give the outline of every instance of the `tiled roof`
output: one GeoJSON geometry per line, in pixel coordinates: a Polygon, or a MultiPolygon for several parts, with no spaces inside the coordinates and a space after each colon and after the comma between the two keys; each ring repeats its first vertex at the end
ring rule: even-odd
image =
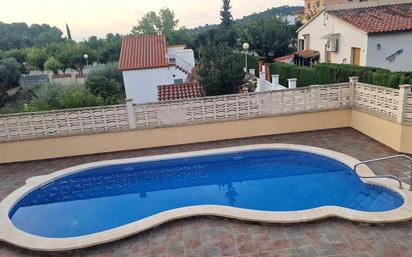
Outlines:
{"type": "Polygon", "coordinates": [[[281,62],[292,59],[294,58],[294,54],[290,54],[292,55],[289,55],[278,57],[273,60],[276,62],[281,62]]]}
{"type": "Polygon", "coordinates": [[[153,35],[125,36],[122,43],[118,69],[122,71],[127,70],[134,70],[155,68],[164,67],[168,66],[167,54],[167,50],[166,39],[164,35],[157,35],[155,34],[153,35]]]}
{"type": "Polygon", "coordinates": [[[346,22],[359,29],[368,33],[377,33],[412,30],[412,3],[406,3],[404,4],[398,4],[386,5],[371,7],[349,9],[328,11],[328,13],[346,22]]]}
{"type": "Polygon", "coordinates": [[[174,100],[192,98],[201,97],[205,94],[203,92],[203,87],[198,83],[182,83],[184,84],[162,85],[157,87],[157,93],[159,102],[160,101],[174,100]]]}
{"type": "Polygon", "coordinates": [[[295,53],[294,55],[296,55],[300,57],[307,58],[318,56],[320,55],[320,52],[314,50],[308,49],[304,50],[302,50],[295,53]]]}

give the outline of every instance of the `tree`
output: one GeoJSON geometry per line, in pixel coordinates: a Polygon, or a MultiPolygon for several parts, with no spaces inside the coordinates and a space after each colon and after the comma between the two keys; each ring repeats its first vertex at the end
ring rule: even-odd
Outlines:
{"type": "Polygon", "coordinates": [[[240,37],[243,42],[248,42],[253,50],[262,56],[269,57],[269,56],[274,57],[284,55],[290,52],[289,46],[294,36],[294,25],[290,26],[284,19],[278,18],[275,16],[270,17],[258,17],[252,21],[245,24],[239,29],[240,37]]]}
{"type": "Polygon", "coordinates": [[[71,58],[74,51],[73,49],[75,44],[73,41],[67,41],[69,42],[57,44],[49,46],[48,50],[48,54],[55,57],[59,62],[61,66],[61,69],[64,75],[68,68],[72,67],[72,60],[71,58]]]}
{"type": "Polygon", "coordinates": [[[110,63],[117,62],[119,59],[122,40],[122,37],[118,34],[115,35],[111,33],[110,33],[106,35],[106,40],[101,40],[101,46],[98,51],[98,61],[101,63],[110,63]]]}
{"type": "Polygon", "coordinates": [[[18,84],[21,73],[21,68],[19,63],[13,58],[8,58],[4,59],[0,59],[0,84],[6,84],[7,87],[11,87],[19,85],[18,84]]]}
{"type": "Polygon", "coordinates": [[[133,27],[131,33],[135,35],[142,34],[154,34],[158,32],[165,34],[167,38],[176,28],[178,24],[179,20],[175,19],[175,15],[174,11],[173,11],[168,8],[162,8],[157,15],[154,11],[152,11],[146,14],[139,20],[137,25],[133,27]]]}
{"type": "Polygon", "coordinates": [[[9,24],[0,22],[0,50],[7,50],[17,48],[19,49],[32,47],[34,46],[43,47],[54,42],[62,42],[62,32],[56,27],[52,27],[47,24],[38,25],[40,24],[34,24],[29,27],[26,23],[11,23],[9,24]]]}
{"type": "Polygon", "coordinates": [[[155,34],[158,30],[160,26],[160,20],[156,13],[152,11],[143,16],[138,22],[137,26],[133,26],[131,33],[135,35],[142,34],[155,34]]]}
{"type": "Polygon", "coordinates": [[[223,0],[223,3],[222,8],[220,12],[221,23],[217,30],[216,39],[215,37],[216,42],[221,43],[223,43],[233,48],[236,44],[236,40],[237,36],[235,31],[233,27],[233,18],[231,12],[230,0],[223,0]]]}
{"type": "Polygon", "coordinates": [[[36,68],[43,72],[44,70],[44,63],[46,62],[47,58],[47,57],[46,53],[44,49],[36,48],[32,48],[28,50],[27,54],[27,58],[28,64],[35,68],[36,68]]]}
{"type": "Polygon", "coordinates": [[[61,65],[57,59],[53,57],[49,57],[46,62],[45,61],[44,67],[46,70],[50,70],[54,73],[52,74],[58,74],[58,72],[61,67],[61,65]]]}
{"type": "Polygon", "coordinates": [[[101,97],[105,102],[107,104],[116,104],[117,102],[117,98],[120,92],[118,83],[114,80],[109,78],[103,77],[98,77],[94,76],[96,77],[88,78],[86,81],[85,85],[86,87],[93,95],[101,97]]]}
{"type": "Polygon", "coordinates": [[[223,45],[209,45],[202,48],[202,62],[198,73],[201,78],[201,83],[205,91],[206,95],[210,96],[217,95],[239,93],[239,87],[244,81],[243,65],[235,58],[230,49],[223,45]]]}
{"type": "Polygon", "coordinates": [[[72,40],[71,32],[69,27],[67,23],[66,24],[66,30],[67,38],[68,40],[72,40]]]}
{"type": "Polygon", "coordinates": [[[160,27],[160,31],[168,37],[169,37],[172,32],[176,30],[179,20],[177,19],[175,19],[175,15],[174,11],[173,11],[168,8],[164,8],[159,11],[160,27]]]}
{"type": "Polygon", "coordinates": [[[221,24],[226,27],[228,27],[232,25],[233,18],[231,12],[230,0],[223,0],[223,3],[222,8],[220,12],[221,20],[221,24]]]}

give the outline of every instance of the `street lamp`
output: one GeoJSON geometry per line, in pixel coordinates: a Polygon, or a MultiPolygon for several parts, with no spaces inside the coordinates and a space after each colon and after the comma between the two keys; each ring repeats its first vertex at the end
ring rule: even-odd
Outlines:
{"type": "Polygon", "coordinates": [[[244,43],[243,46],[243,48],[245,52],[245,72],[247,72],[248,63],[247,58],[247,51],[249,50],[250,46],[248,43],[244,43]]]}
{"type": "Polygon", "coordinates": [[[83,54],[85,55],[83,56],[86,61],[86,66],[88,66],[88,60],[89,56],[87,54],[83,54]]]}

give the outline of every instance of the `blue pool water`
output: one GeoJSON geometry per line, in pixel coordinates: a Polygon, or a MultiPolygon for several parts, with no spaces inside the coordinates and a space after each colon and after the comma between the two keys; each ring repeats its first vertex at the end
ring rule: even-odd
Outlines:
{"type": "Polygon", "coordinates": [[[248,209],[270,211],[289,211],[304,210],[324,206],[339,206],[369,212],[379,212],[394,209],[402,205],[404,201],[402,197],[384,188],[365,184],[358,178],[350,168],[339,162],[325,157],[303,152],[291,151],[260,150],[245,152],[132,164],[116,165],[91,169],[59,179],[33,191],[19,201],[9,214],[14,225],[21,230],[36,235],[53,238],[63,238],[81,236],[103,231],[131,223],[164,211],[181,207],[200,205],[222,205],[248,209]]]}

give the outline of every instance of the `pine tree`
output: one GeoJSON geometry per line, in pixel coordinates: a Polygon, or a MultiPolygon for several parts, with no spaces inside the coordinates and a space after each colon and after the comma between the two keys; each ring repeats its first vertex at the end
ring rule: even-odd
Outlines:
{"type": "Polygon", "coordinates": [[[66,29],[67,37],[70,41],[71,39],[72,41],[71,32],[67,23],[66,24],[66,29]]]}
{"type": "Polygon", "coordinates": [[[223,0],[223,3],[222,8],[220,12],[221,20],[221,24],[225,26],[225,27],[229,27],[232,23],[233,18],[231,12],[230,0],[223,0]]]}

